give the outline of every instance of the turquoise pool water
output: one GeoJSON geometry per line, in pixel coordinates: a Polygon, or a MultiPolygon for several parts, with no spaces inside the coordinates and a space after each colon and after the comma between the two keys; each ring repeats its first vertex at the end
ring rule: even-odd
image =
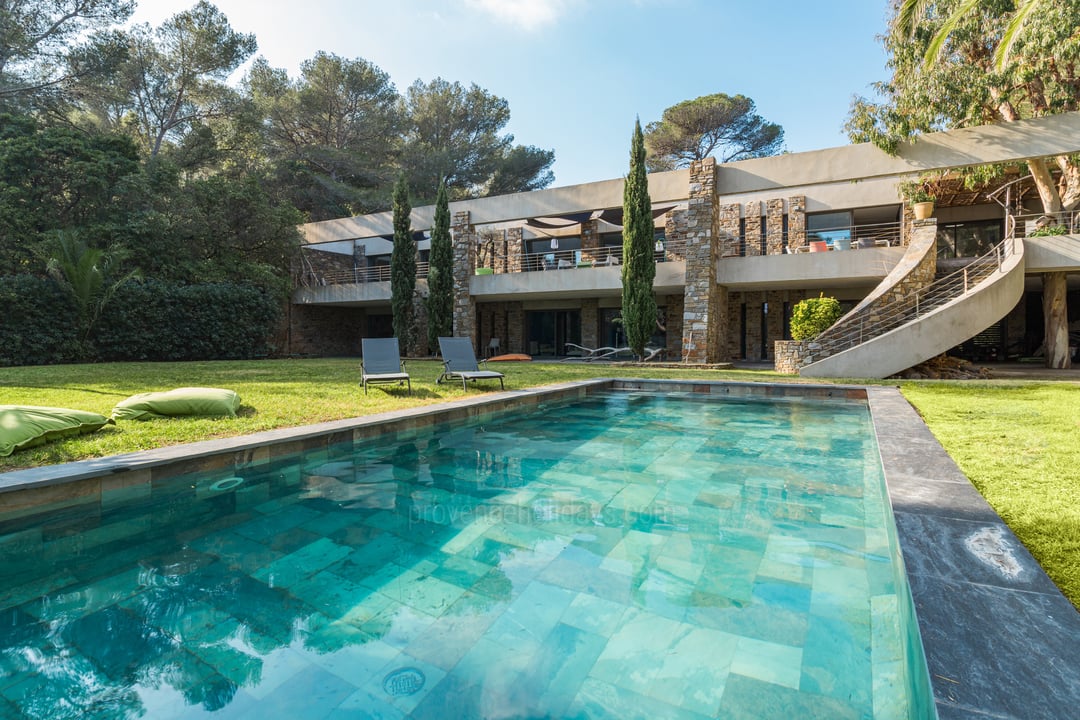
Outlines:
{"type": "Polygon", "coordinates": [[[579,401],[275,461],[236,476],[182,476],[90,515],[81,507],[0,526],[0,718],[633,718],[932,718],[917,635],[866,404],[847,401],[724,399],[641,393],[601,393],[579,401]]]}

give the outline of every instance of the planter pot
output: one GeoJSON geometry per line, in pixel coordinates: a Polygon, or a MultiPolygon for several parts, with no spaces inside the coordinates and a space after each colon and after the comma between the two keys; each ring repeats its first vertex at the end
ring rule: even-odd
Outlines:
{"type": "Polygon", "coordinates": [[[828,246],[827,242],[823,241],[813,241],[809,243],[810,248],[810,252],[823,252],[828,251],[828,246]]]}
{"type": "Polygon", "coordinates": [[[836,238],[833,242],[833,249],[837,251],[843,251],[851,249],[851,240],[848,238],[836,238]]]}
{"type": "Polygon", "coordinates": [[[924,220],[930,218],[933,214],[935,206],[933,202],[918,202],[912,204],[912,209],[915,219],[920,220],[924,220]]]}
{"type": "Polygon", "coordinates": [[[492,268],[475,268],[475,275],[492,275],[494,272],[492,268]]]}

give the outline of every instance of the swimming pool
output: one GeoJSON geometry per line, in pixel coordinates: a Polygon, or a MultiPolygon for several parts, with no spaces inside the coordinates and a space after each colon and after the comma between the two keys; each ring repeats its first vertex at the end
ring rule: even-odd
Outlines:
{"type": "Polygon", "coordinates": [[[79,509],[52,511],[50,524],[7,528],[5,538],[24,533],[21,556],[5,555],[0,633],[3,711],[36,716],[165,717],[576,717],[932,717],[918,641],[865,401],[757,400],[618,392],[440,427],[272,460],[245,474],[188,474],[114,503],[90,520],[79,509]]]}

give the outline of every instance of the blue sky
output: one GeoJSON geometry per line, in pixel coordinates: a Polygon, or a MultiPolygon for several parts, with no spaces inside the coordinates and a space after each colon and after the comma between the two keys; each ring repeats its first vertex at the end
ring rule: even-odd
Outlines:
{"type": "MultiPolygon", "coordinates": [[[[426,82],[436,77],[477,85],[509,101],[512,118],[507,128],[519,143],[555,150],[555,186],[618,178],[627,173],[630,138],[636,116],[645,124],[659,119],[664,109],[680,101],[718,92],[752,97],[761,116],[784,127],[788,151],[797,152],[847,144],[842,128],[853,96],[872,94],[872,83],[886,78],[885,56],[877,37],[885,31],[888,0],[827,0],[817,3],[769,0],[309,0],[215,0],[235,30],[256,34],[261,56],[296,77],[300,63],[321,50],[349,58],[363,57],[388,73],[400,93],[418,79],[426,82]]],[[[141,0],[134,20],[154,24],[194,4],[194,0],[141,0]]]]}

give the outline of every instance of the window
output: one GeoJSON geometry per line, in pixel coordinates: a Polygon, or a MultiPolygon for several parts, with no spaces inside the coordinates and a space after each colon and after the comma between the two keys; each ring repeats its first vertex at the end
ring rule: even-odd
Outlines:
{"type": "Polygon", "coordinates": [[[1000,219],[961,223],[939,224],[937,236],[938,247],[937,252],[938,258],[944,259],[980,256],[988,252],[1002,240],[1002,225],[1000,219]]]}
{"type": "Polygon", "coordinates": [[[837,240],[852,240],[852,215],[850,211],[833,211],[824,213],[810,214],[806,215],[806,225],[808,241],[824,241],[831,245],[837,240]]]}

